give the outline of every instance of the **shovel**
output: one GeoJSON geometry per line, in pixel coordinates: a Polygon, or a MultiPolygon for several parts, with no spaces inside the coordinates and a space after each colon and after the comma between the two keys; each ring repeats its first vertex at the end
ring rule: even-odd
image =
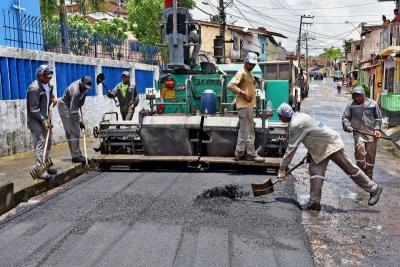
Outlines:
{"type": "MultiPolygon", "coordinates": [[[[400,151],[400,145],[399,145],[394,141],[396,140],[391,139],[391,138],[385,135],[386,136],[381,136],[380,138],[385,140],[389,140],[396,149],[400,151]]],[[[353,132],[354,132],[367,135],[370,136],[375,137],[375,135],[371,133],[363,131],[358,130],[354,130],[353,128],[353,132]]]]}
{"type": "MultiPolygon", "coordinates": [[[[87,152],[86,137],[86,133],[84,128],[83,130],[83,135],[84,149],[85,163],[87,167],[88,164],[87,152]]],[[[83,117],[82,108],[80,108],[81,118],[83,122],[83,117]]]]}
{"type": "MultiPolygon", "coordinates": [[[[47,160],[46,158],[46,154],[49,140],[51,129],[48,129],[46,137],[44,149],[43,154],[43,162],[39,165],[34,168],[30,173],[33,179],[39,179],[43,173],[47,171],[53,164],[53,163],[49,156],[47,160]]],[[[51,116],[51,110],[52,104],[49,108],[48,115],[49,119],[51,116]]]]}
{"type": "MultiPolygon", "coordinates": [[[[268,194],[274,192],[274,190],[273,186],[279,181],[278,179],[273,182],[270,177],[268,179],[263,182],[261,182],[251,183],[253,194],[256,197],[268,194]]],[[[290,174],[296,169],[307,162],[308,155],[307,155],[298,163],[286,172],[286,176],[290,174]]]]}

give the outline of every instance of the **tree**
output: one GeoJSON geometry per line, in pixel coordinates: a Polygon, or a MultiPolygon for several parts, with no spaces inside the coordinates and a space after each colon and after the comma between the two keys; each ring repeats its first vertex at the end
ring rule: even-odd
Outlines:
{"type": "Polygon", "coordinates": [[[106,51],[113,59],[116,58],[120,59],[122,56],[122,46],[129,36],[127,35],[128,29],[128,25],[126,21],[118,18],[115,18],[111,20],[100,20],[94,25],[94,29],[96,33],[97,42],[102,45],[102,46],[106,51]]]}
{"type": "MultiPolygon", "coordinates": [[[[157,44],[159,41],[159,32],[162,13],[164,8],[164,4],[162,0],[129,0],[127,4],[128,14],[128,20],[131,31],[134,33],[135,37],[143,43],[153,45],[157,44]]],[[[179,5],[184,7],[191,8],[195,7],[195,2],[192,0],[180,0],[179,5]]]]}
{"type": "Polygon", "coordinates": [[[342,57],[342,52],[340,48],[336,48],[332,46],[333,47],[328,48],[324,48],[324,51],[321,55],[320,53],[320,57],[326,60],[328,64],[335,63],[337,59],[338,59],[342,57]]]}

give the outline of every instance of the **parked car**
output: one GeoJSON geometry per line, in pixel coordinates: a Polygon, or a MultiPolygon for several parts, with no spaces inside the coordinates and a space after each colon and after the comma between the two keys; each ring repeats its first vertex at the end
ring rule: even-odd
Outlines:
{"type": "Polygon", "coordinates": [[[320,72],[317,72],[314,76],[314,80],[323,80],[324,79],[324,75],[320,72]]]}
{"type": "Polygon", "coordinates": [[[339,80],[344,78],[343,72],[341,71],[335,71],[333,77],[333,81],[335,82],[339,80]]]}
{"type": "Polygon", "coordinates": [[[309,75],[310,77],[314,77],[316,73],[317,74],[319,72],[318,68],[314,69],[313,69],[309,71],[309,75]]]}

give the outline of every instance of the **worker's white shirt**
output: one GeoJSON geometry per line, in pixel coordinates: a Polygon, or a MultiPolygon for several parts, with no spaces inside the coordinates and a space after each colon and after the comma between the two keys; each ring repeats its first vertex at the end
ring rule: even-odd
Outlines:
{"type": "Polygon", "coordinates": [[[281,162],[280,167],[282,169],[286,169],[290,163],[300,143],[303,143],[308,150],[313,160],[318,163],[330,156],[332,154],[338,151],[344,147],[343,141],[338,133],[326,126],[322,123],[324,122],[316,121],[310,116],[304,113],[295,113],[292,118],[288,126],[289,134],[289,142],[287,150],[281,162]]]}
{"type": "Polygon", "coordinates": [[[47,106],[46,111],[47,111],[46,113],[47,115],[49,107],[50,95],[50,88],[49,84],[42,84],[44,89],[45,89],[45,91],[47,99],[47,106]]]}

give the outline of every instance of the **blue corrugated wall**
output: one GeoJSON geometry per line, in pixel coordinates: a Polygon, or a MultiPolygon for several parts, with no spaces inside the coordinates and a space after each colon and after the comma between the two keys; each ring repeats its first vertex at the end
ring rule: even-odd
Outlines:
{"type": "Polygon", "coordinates": [[[137,70],[136,68],[135,73],[136,89],[139,94],[143,94],[145,93],[145,89],[148,88],[153,87],[153,71],[137,70]]]}
{"type": "Polygon", "coordinates": [[[25,99],[28,86],[32,83],[36,76],[35,72],[38,66],[45,63],[44,61],[40,61],[23,59],[10,58],[4,57],[0,57],[0,98],[2,100],[25,99]]]}
{"type": "MultiPolygon", "coordinates": [[[[121,83],[121,73],[124,71],[129,71],[130,73],[130,69],[124,68],[111,67],[107,67],[103,66],[102,68],[102,72],[105,76],[106,78],[104,82],[103,82],[109,90],[112,90],[120,81],[121,83]]],[[[103,95],[105,94],[106,90],[103,86],[103,95]]]]}
{"type": "Polygon", "coordinates": [[[68,85],[86,75],[90,76],[92,78],[93,84],[92,88],[90,89],[87,95],[92,96],[96,95],[96,87],[95,66],[93,65],[72,64],[68,63],[56,63],[56,67],[57,79],[56,81],[57,85],[57,95],[59,98],[63,96],[64,92],[68,85]]]}

